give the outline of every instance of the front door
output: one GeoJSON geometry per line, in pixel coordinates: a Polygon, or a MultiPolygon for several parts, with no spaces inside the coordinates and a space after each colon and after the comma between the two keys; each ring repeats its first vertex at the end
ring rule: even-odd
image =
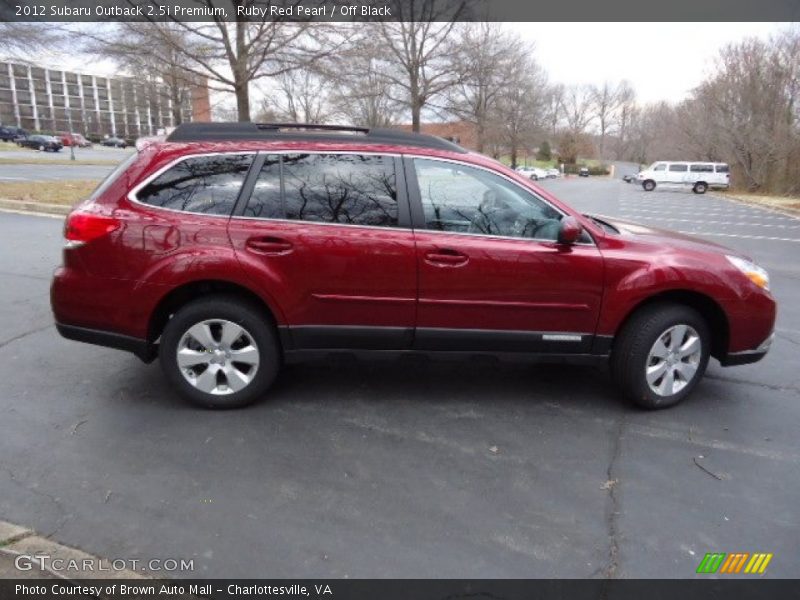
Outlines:
{"type": "Polygon", "coordinates": [[[397,175],[402,165],[398,157],[369,154],[308,154],[262,155],[263,165],[253,165],[259,170],[247,202],[240,201],[228,231],[240,263],[265,296],[271,299],[281,313],[283,343],[293,349],[333,348],[398,349],[410,347],[414,324],[416,295],[416,270],[413,233],[410,229],[403,179],[397,175]]]}
{"type": "Polygon", "coordinates": [[[576,245],[563,245],[556,242],[562,213],[520,185],[490,170],[442,160],[414,158],[406,162],[414,218],[419,282],[418,312],[414,346],[421,349],[587,353],[591,351],[602,296],[603,282],[602,257],[588,235],[576,245]]]}

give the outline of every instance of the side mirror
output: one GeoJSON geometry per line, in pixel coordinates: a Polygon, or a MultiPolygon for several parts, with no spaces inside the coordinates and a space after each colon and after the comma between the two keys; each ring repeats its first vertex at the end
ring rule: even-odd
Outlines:
{"type": "Polygon", "coordinates": [[[566,216],[561,221],[558,236],[558,243],[570,245],[576,243],[582,232],[582,227],[579,221],[574,216],[566,216]]]}

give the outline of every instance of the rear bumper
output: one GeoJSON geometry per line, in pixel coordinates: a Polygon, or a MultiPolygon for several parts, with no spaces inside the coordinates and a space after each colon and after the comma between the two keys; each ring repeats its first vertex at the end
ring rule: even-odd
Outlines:
{"type": "Polygon", "coordinates": [[[66,339],[108,347],[131,352],[145,362],[151,362],[156,356],[155,348],[145,340],[113,332],[57,323],[56,327],[60,335],[66,339]]]}
{"type": "Polygon", "coordinates": [[[720,359],[721,366],[734,366],[754,363],[759,361],[765,357],[769,350],[774,339],[774,332],[768,336],[766,340],[755,349],[732,353],[729,353],[720,359]]]}

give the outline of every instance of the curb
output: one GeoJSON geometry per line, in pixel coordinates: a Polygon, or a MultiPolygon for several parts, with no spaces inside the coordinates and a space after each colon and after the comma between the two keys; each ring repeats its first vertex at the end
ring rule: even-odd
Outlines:
{"type": "MultiPolygon", "coordinates": [[[[99,565],[103,563],[103,559],[73,548],[57,543],[38,535],[31,529],[0,520],[0,560],[7,558],[13,560],[20,556],[32,557],[35,561],[35,556],[47,556],[49,560],[62,560],[65,564],[73,561],[80,566],[86,561],[99,565]]],[[[126,579],[149,580],[150,576],[130,570],[71,570],[67,573],[51,569],[44,564],[36,569],[52,577],[72,581],[99,579],[126,579]]]]}
{"type": "Polygon", "coordinates": [[[748,206],[759,208],[774,213],[796,218],[800,218],[800,210],[779,207],[774,205],[761,203],[740,198],[721,192],[716,192],[717,195],[731,201],[748,206]]]}
{"type": "Polygon", "coordinates": [[[64,216],[70,213],[73,207],[64,205],[43,203],[31,201],[24,201],[0,198],[0,209],[10,210],[17,212],[24,212],[35,213],[64,216]]]}

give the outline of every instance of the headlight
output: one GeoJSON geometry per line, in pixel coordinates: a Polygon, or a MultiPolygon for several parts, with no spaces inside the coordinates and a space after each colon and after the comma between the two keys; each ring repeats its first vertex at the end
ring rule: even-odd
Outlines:
{"type": "Polygon", "coordinates": [[[727,260],[732,264],[753,282],[757,286],[765,290],[769,290],[769,276],[767,271],[763,268],[748,260],[734,256],[726,255],[727,260]]]}

